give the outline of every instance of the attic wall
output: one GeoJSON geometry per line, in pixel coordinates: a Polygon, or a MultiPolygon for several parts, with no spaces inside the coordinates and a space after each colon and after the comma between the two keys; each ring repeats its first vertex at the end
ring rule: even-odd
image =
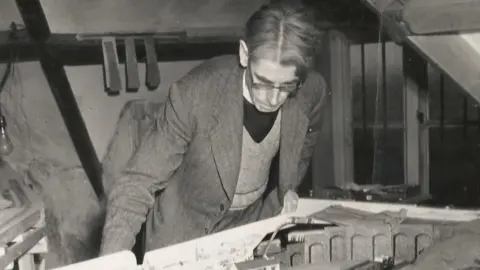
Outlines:
{"type": "MultiPolygon", "coordinates": [[[[37,158],[42,158],[67,167],[81,166],[54,99],[38,62],[16,63],[13,77],[6,86],[1,98],[5,113],[8,119],[8,130],[16,147],[14,153],[8,158],[13,162],[23,162],[26,158],[20,151],[26,149],[37,158]],[[31,141],[27,142],[29,136],[31,141]]],[[[116,97],[108,97],[103,90],[103,80],[102,69],[101,65],[93,66],[66,67],[66,71],[83,117],[86,124],[97,154],[100,159],[104,156],[107,145],[113,134],[117,119],[125,102],[131,99],[164,99],[170,84],[179,78],[199,62],[193,61],[175,62],[159,63],[159,67],[162,77],[162,83],[156,91],[149,91],[144,87],[140,89],[138,93],[125,93],[116,97]]],[[[139,64],[140,79],[145,78],[144,64],[139,64]]]]}
{"type": "MultiPolygon", "coordinates": [[[[248,16],[269,0],[231,0],[227,1],[209,0],[137,0],[133,6],[131,0],[98,0],[94,1],[74,0],[65,1],[49,0],[40,0],[45,12],[52,31],[56,33],[86,33],[119,32],[173,32],[189,30],[200,31],[204,28],[217,31],[222,28],[233,29],[241,27],[248,16]],[[69,16],[65,16],[68,12],[69,16]]],[[[224,34],[232,34],[227,32],[224,34]]]]}
{"type": "MultiPolygon", "coordinates": [[[[1,103],[7,118],[8,132],[15,147],[14,152],[4,159],[21,173],[29,172],[29,178],[41,193],[45,206],[48,235],[51,253],[47,259],[47,266],[58,266],[89,258],[95,255],[101,226],[103,223],[102,212],[85,173],[81,168],[79,161],[57,106],[38,62],[16,63],[13,75],[1,96],[1,103]]],[[[102,158],[115,129],[119,114],[126,101],[132,99],[148,99],[163,100],[171,83],[183,75],[198,62],[192,61],[158,63],[162,78],[162,83],[156,91],[151,92],[142,87],[137,94],[125,93],[116,97],[108,97],[103,90],[102,66],[67,67],[66,71],[98,156],[102,158]]],[[[139,64],[140,79],[145,78],[144,64],[139,64]]],[[[5,65],[1,65],[0,72],[4,72],[5,65]]],[[[0,181],[3,172],[0,167],[0,181]]]]}

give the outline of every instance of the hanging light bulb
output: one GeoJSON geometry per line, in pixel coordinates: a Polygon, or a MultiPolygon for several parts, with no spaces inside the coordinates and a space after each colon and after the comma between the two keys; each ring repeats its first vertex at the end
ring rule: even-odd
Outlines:
{"type": "Polygon", "coordinates": [[[6,126],[6,121],[4,116],[0,116],[0,157],[9,155],[13,150],[13,145],[7,133],[6,126]]]}

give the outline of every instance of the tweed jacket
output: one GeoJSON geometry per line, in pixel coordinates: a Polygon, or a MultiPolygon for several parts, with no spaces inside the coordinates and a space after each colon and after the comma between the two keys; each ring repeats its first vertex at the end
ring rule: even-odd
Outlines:
{"type": "MultiPolygon", "coordinates": [[[[166,103],[161,108],[158,119],[144,138],[123,172],[117,176],[108,197],[107,211],[102,243],[101,253],[105,254],[132,248],[136,236],[148,214],[146,250],[151,250],[203,236],[212,232],[215,225],[229,208],[236,188],[240,167],[243,127],[243,96],[242,87],[243,69],[239,64],[237,56],[226,55],[207,60],[193,69],[170,88],[166,103]]],[[[321,74],[311,72],[300,90],[282,106],[282,112],[278,166],[278,178],[270,187],[257,207],[249,213],[250,222],[274,216],[281,211],[284,194],[290,189],[295,190],[304,176],[309,163],[321,124],[322,112],[326,94],[326,86],[321,74]]]]}

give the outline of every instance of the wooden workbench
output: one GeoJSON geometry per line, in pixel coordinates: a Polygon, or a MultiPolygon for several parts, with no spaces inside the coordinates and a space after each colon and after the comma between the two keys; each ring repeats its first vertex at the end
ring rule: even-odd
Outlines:
{"type": "MultiPolygon", "coordinates": [[[[25,184],[21,175],[16,173],[8,166],[3,163],[0,167],[0,193],[4,199],[13,203],[9,206],[4,205],[0,210],[0,269],[11,269],[14,262],[17,262],[19,270],[24,270],[37,269],[36,263],[34,259],[34,255],[46,253],[46,243],[43,218],[42,217],[42,203],[39,197],[34,193],[32,189],[25,184]]],[[[40,270],[43,264],[41,262],[40,270]]]]}

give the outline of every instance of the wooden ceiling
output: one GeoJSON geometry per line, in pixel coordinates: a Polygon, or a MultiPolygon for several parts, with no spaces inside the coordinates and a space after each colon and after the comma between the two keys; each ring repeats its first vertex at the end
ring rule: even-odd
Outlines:
{"type": "Polygon", "coordinates": [[[134,0],[70,0],[66,1],[50,0],[40,0],[51,29],[52,33],[72,33],[95,34],[114,32],[126,32],[130,33],[147,32],[177,32],[189,29],[209,29],[242,27],[249,16],[268,0],[134,0]]]}

